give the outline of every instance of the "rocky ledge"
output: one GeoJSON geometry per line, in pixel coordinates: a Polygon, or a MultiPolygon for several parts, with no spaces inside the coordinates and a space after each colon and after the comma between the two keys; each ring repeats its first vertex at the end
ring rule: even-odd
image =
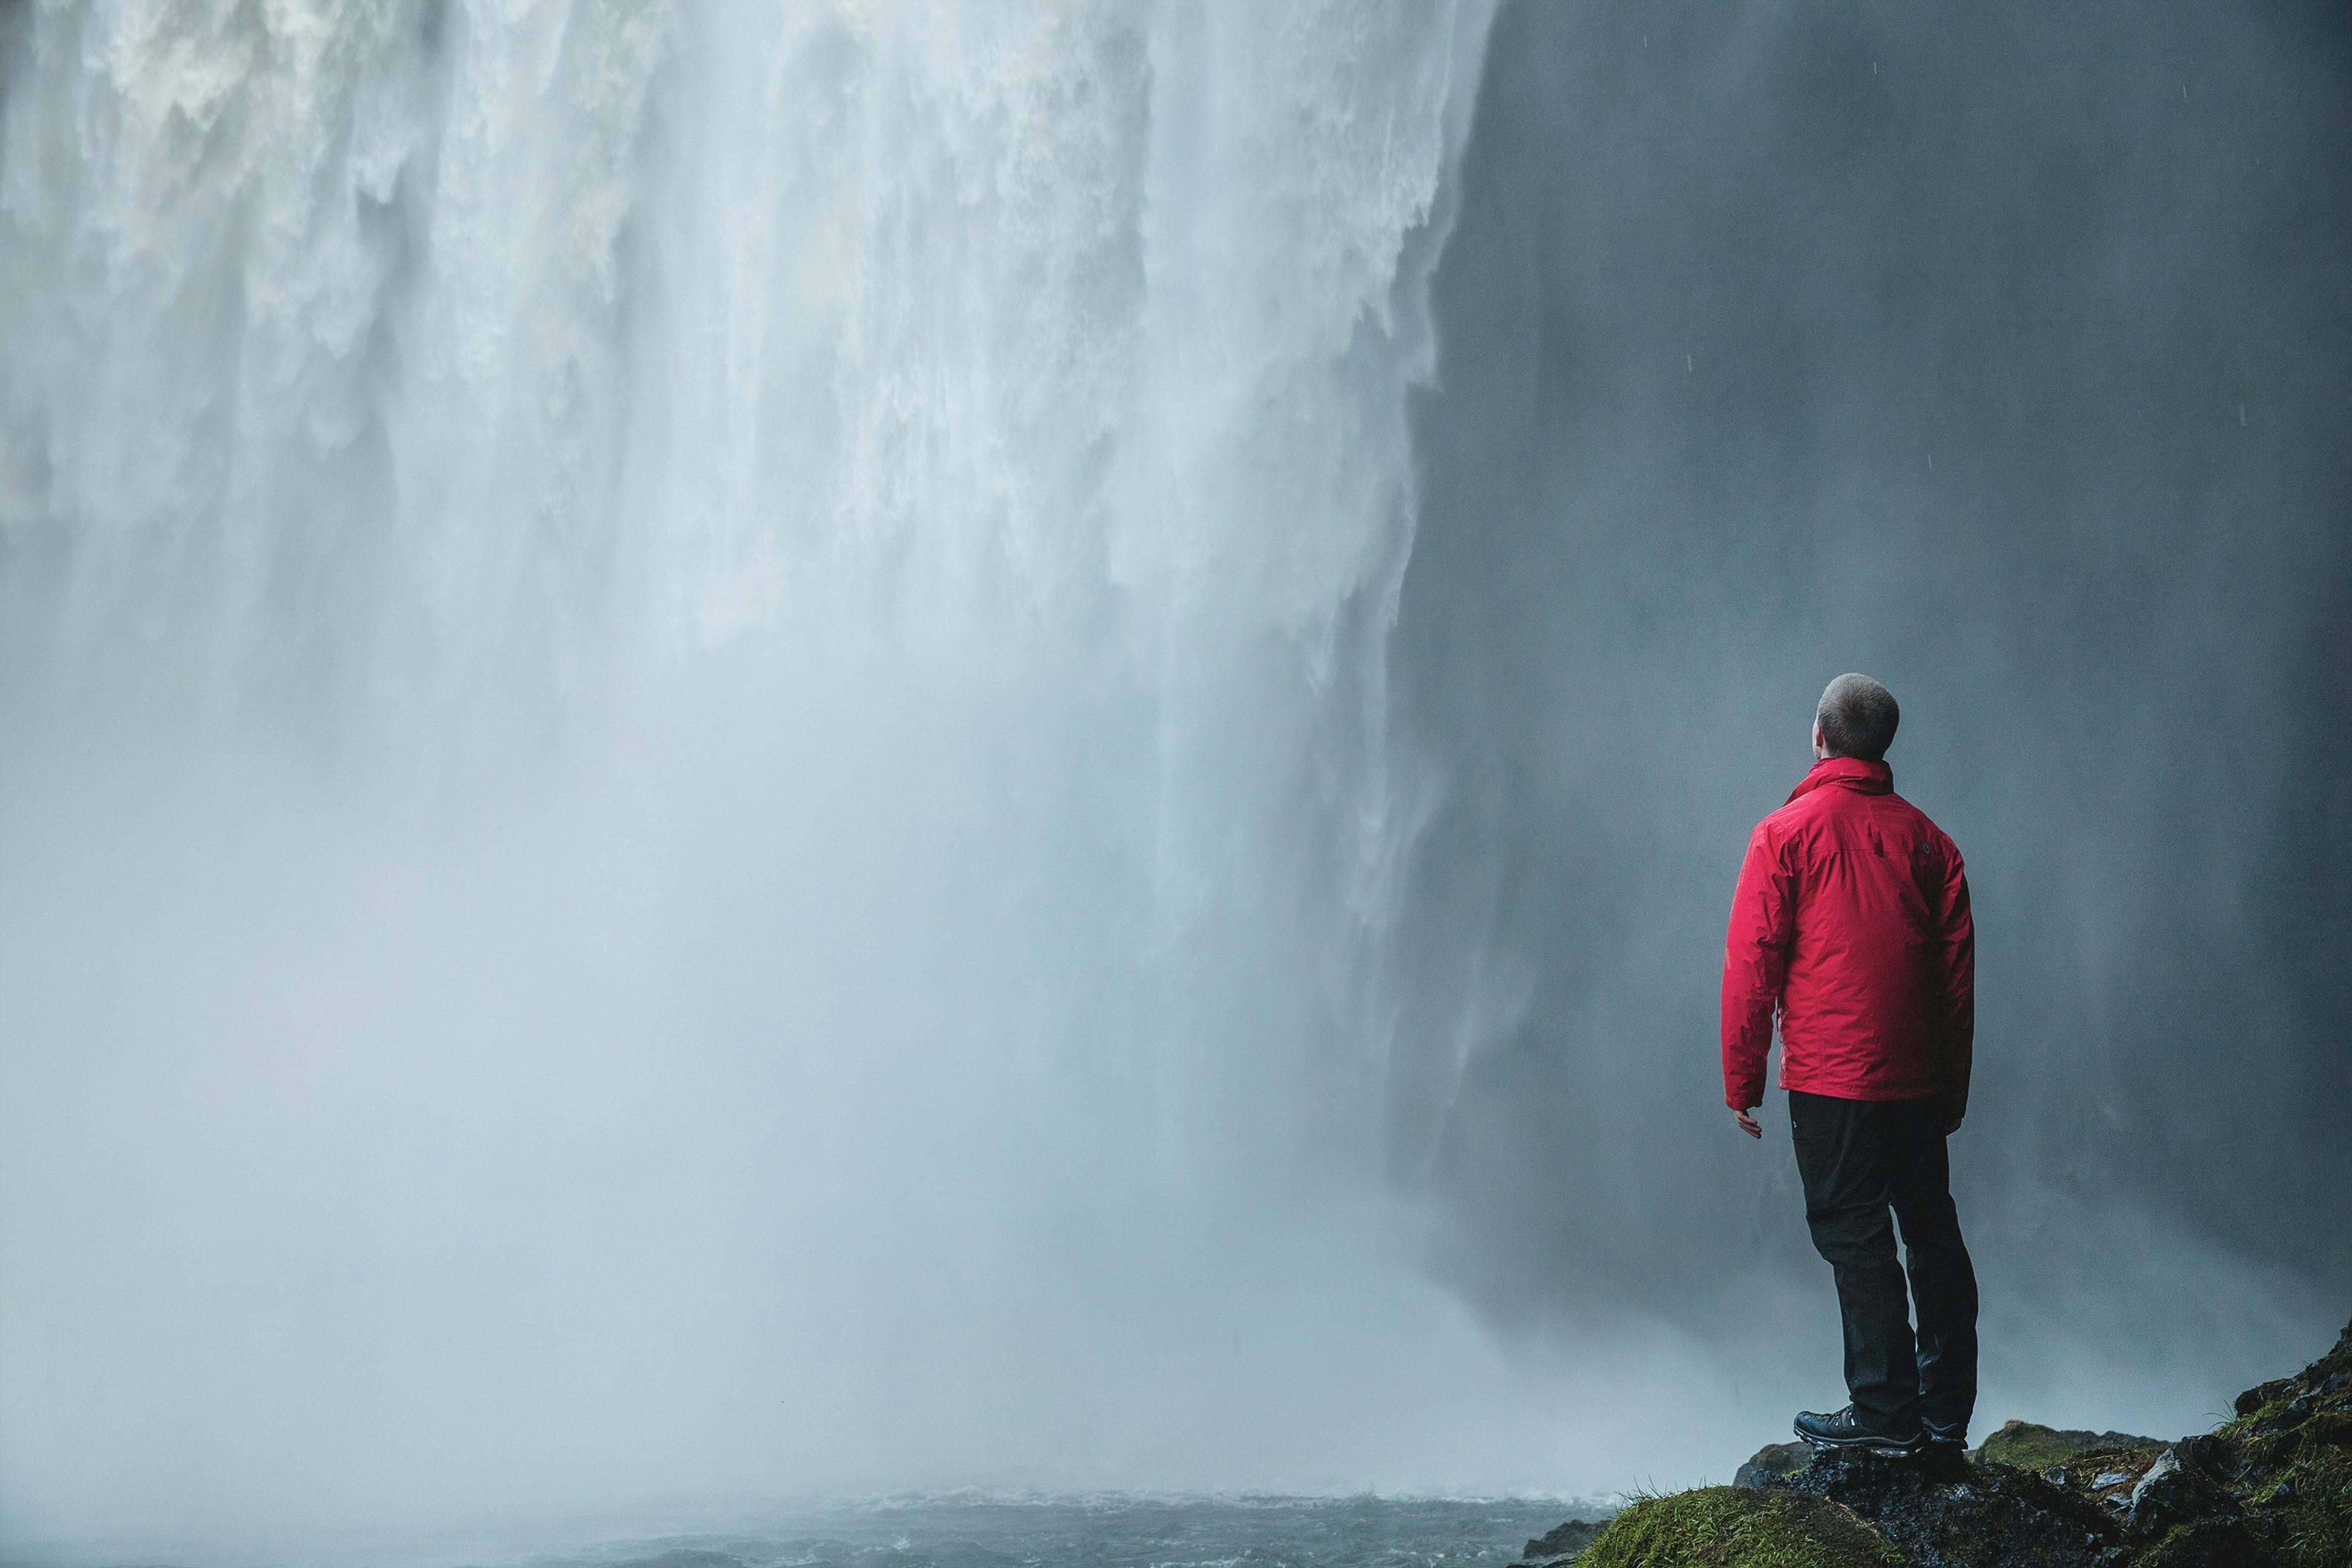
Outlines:
{"type": "Polygon", "coordinates": [[[2352,1322],[2330,1352],[2297,1374],[2249,1390],[2236,1401],[2236,1418],[2206,1434],[2168,1442],[2112,1432],[2061,1431],[2012,1420],[1970,1454],[1914,1461],[1812,1455],[1799,1444],[1769,1447],[1740,1468],[1736,1485],[1635,1500],[1605,1526],[1576,1520],[1528,1544],[1528,1565],[1575,1563],[1577,1568],[2352,1568],[2352,1322]]]}

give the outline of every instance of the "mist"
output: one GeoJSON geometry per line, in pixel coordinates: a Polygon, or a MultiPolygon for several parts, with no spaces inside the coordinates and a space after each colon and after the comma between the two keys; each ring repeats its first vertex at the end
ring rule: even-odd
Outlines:
{"type": "Polygon", "coordinates": [[[1566,1427],[1575,1363],[1532,1381],[1419,1265],[1421,1215],[1380,1173],[1397,824],[1385,801],[1384,637],[1411,534],[1404,386],[1430,373],[1426,291],[1482,58],[1485,7],[765,7],[428,5],[9,10],[0,186],[5,534],[0,646],[0,1521],[11,1556],[366,1557],[477,1521],[509,1554],[706,1511],[929,1488],[1535,1485],[1600,1442],[1566,1427]]]}
{"type": "Polygon", "coordinates": [[[1312,5],[479,6],[421,3],[0,11],[0,1542],[9,1557],[410,1558],[457,1530],[478,1557],[842,1496],[950,1487],[1603,1491],[1722,1474],[1835,1374],[1835,1326],[1785,1149],[1723,1126],[1713,1025],[1723,916],[1744,835],[1801,773],[1811,702],[1832,673],[1869,669],[1905,702],[1896,780],[1969,854],[1981,932],[1978,1091],[1955,1171],[1988,1296],[1985,1416],[2187,1429],[2239,1387],[2313,1352],[2352,1288],[2341,1011],[2349,382],[2345,35],[2318,11],[1312,5]]]}
{"type": "Polygon", "coordinates": [[[1895,785],[1952,832],[1969,859],[1979,933],[1977,1089],[1954,1154],[1956,1191],[1986,1283],[1987,1417],[2045,1380],[2083,1384],[2082,1421],[2193,1424],[2261,1368],[2309,1355],[2352,1294],[2352,1178],[2336,1121],[2347,1093],[2345,851],[2352,481],[2352,166],[2346,33],[2322,8],[1749,6],[1731,11],[1512,6],[1496,22],[1454,230],[1434,286],[1439,376],[1415,404],[1422,510],[1392,663],[1429,805],[1401,939],[1412,1074],[1392,1102],[1392,1159],[1446,1205],[1434,1267],[1492,1317],[1535,1334],[1616,1310],[1664,1310],[1738,1355],[1780,1345],[1752,1292],[1819,1268],[1804,1237],[1782,1106],[1761,1153],[1722,1128],[1714,1041],[1724,912],[1746,833],[1804,773],[1811,705],[1832,675],[1868,670],[1902,700],[1895,785]]]}

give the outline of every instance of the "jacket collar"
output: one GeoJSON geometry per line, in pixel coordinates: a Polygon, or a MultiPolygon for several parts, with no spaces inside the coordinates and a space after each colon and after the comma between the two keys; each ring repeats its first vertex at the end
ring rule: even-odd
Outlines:
{"type": "Polygon", "coordinates": [[[1790,803],[1821,787],[1832,784],[1864,794],[1878,795],[1892,793],[1892,767],[1883,761],[1874,762],[1843,756],[1819,760],[1789,795],[1790,803]]]}

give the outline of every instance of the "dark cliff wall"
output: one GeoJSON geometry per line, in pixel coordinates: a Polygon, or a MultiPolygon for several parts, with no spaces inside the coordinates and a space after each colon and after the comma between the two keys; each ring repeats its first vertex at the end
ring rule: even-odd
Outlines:
{"type": "Polygon", "coordinates": [[[1747,830],[1803,772],[1810,706],[1829,676],[1855,668],[1885,679],[1906,706],[1895,782],[1953,833],[1969,857],[1982,934],[1979,1093],[1957,1165],[1991,1284],[2026,1283],[2130,1315],[2148,1251],[2192,1242],[2339,1301],[2352,1284],[2352,1161],[2340,1157],[2352,1070],[2352,55],[2345,26],[2321,7],[1510,5],[1495,31],[1457,226],[1436,283],[1443,384],[1418,406],[1423,509],[1394,657],[1408,731],[1438,789],[1403,942],[1413,977],[1394,1103],[1398,1169],[1452,1204],[1444,1268],[1505,1318],[1624,1298],[1699,1314],[1731,1263],[1811,1268],[1782,1150],[1758,1156],[1723,1127],[1713,1043],[1723,912],[1747,830]]]}

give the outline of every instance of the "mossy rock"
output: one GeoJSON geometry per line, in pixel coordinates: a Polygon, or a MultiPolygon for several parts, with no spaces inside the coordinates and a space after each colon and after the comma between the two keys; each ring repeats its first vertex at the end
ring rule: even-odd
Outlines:
{"type": "Polygon", "coordinates": [[[2065,1464],[2078,1450],[2054,1429],[2020,1420],[2011,1420],[1985,1438],[1974,1456],[1979,1462],[2002,1463],[2024,1469],[2040,1470],[2065,1464]]]}
{"type": "Polygon", "coordinates": [[[2271,1477],[2252,1502],[2276,1521],[2284,1557],[2297,1568],[2342,1568],[2352,1563],[2352,1447],[2305,1440],[2282,1472],[2271,1477]]]}
{"type": "Polygon", "coordinates": [[[2129,1568],[2268,1568],[2275,1561],[2248,1533],[2238,1520],[2203,1519],[2174,1527],[2154,1544],[2141,1550],[2129,1559],[2129,1568]]]}
{"type": "Polygon", "coordinates": [[[1979,1463],[1996,1463],[2040,1472],[2054,1467],[2069,1467],[2081,1456],[2152,1452],[2163,1447],[2161,1440],[2120,1433],[2062,1430],[2012,1419],[1987,1437],[1972,1456],[1979,1463]]]}
{"type": "MultiPolygon", "coordinates": [[[[2285,1563],[2295,1568],[2345,1568],[2352,1563],[2352,1324],[2348,1324],[2334,1348],[2295,1377],[2273,1381],[2247,1391],[2237,1402],[2238,1417],[2218,1428],[2216,1438],[2229,1458],[2232,1489],[2285,1563]]],[[[2151,1568],[2170,1568],[2170,1564],[2150,1552],[2151,1568]]]]}
{"type": "Polygon", "coordinates": [[[2266,1406],[2282,1405],[2296,1392],[2298,1379],[2292,1377],[2275,1379],[2238,1394],[2234,1406],[2235,1415],[2242,1418],[2254,1417],[2266,1406]]]}
{"type": "Polygon", "coordinates": [[[1904,1568],[1905,1558],[1886,1539],[1852,1510],[1827,1500],[1772,1490],[1716,1487],[1635,1501],[1576,1561],[1577,1568],[1904,1568]]]}
{"type": "Polygon", "coordinates": [[[2347,1321],[2332,1350],[2306,1368],[2304,1376],[2307,1382],[2316,1383],[2335,1373],[2352,1372],[2352,1321],[2347,1321]]]}
{"type": "Polygon", "coordinates": [[[1809,1447],[1800,1442],[1766,1446],[1738,1468],[1732,1483],[1739,1487],[1760,1488],[1801,1470],[1813,1461],[1814,1454],[1809,1447]]]}

